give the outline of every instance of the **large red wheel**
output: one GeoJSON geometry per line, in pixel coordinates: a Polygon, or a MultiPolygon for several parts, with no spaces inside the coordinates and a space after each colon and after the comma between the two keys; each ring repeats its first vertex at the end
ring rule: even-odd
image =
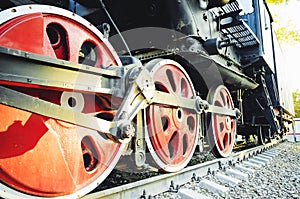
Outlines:
{"type": "MultiPolygon", "coordinates": [[[[198,126],[199,120],[198,116],[194,111],[183,108],[159,104],[154,104],[149,106],[146,111],[147,131],[146,140],[149,149],[156,164],[162,169],[168,172],[175,172],[185,167],[191,159],[198,141],[198,126]]],[[[162,92],[173,94],[175,99],[177,97],[191,98],[195,96],[195,91],[192,83],[184,69],[177,63],[171,60],[153,60],[146,65],[154,80],[156,89],[162,92]]]]}
{"type": "MultiPolygon", "coordinates": [[[[0,184],[2,197],[21,198],[35,198],[35,196],[49,197],[62,196],[59,198],[77,198],[91,191],[105,179],[114,167],[121,156],[124,146],[123,144],[116,143],[99,134],[98,132],[22,110],[0,104],[0,111],[1,115],[0,124],[0,184]]],[[[0,12],[0,46],[17,49],[46,56],[89,65],[99,68],[112,65],[120,65],[120,61],[114,50],[97,29],[83,19],[65,10],[48,6],[34,5],[29,6],[23,6],[0,12]]],[[[49,88],[44,86],[20,85],[13,83],[1,81],[12,88],[38,98],[60,105],[67,104],[76,111],[92,114],[96,112],[100,115],[109,112],[108,102],[102,103],[97,94],[76,92],[73,96],[71,92],[66,92],[61,88],[49,88]],[[73,100],[79,100],[74,105],[73,100]]]]}
{"type": "MultiPolygon", "coordinates": [[[[232,118],[229,116],[213,113],[208,113],[208,125],[207,136],[208,142],[213,154],[217,157],[225,157],[229,156],[232,151],[235,142],[236,128],[236,119],[232,118]]],[[[207,101],[211,104],[217,106],[224,108],[230,109],[234,109],[234,105],[230,93],[226,87],[220,84],[219,86],[211,88],[209,92],[207,101]]]]}

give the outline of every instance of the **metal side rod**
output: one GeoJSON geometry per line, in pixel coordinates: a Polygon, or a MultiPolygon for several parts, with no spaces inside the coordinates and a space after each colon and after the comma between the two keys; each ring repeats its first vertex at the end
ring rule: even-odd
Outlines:
{"type": "Polygon", "coordinates": [[[23,110],[41,115],[73,124],[88,128],[97,131],[101,133],[108,133],[111,127],[115,125],[114,122],[107,121],[102,119],[78,112],[76,112],[70,109],[39,99],[33,97],[13,90],[2,86],[0,86],[0,104],[6,105],[23,110]]]}
{"type": "Polygon", "coordinates": [[[146,69],[138,68],[134,68],[133,72],[129,74],[129,79],[130,83],[122,102],[114,119],[113,122],[102,119],[75,111],[71,109],[60,106],[16,91],[2,86],[0,86],[0,103],[6,105],[37,114],[66,122],[91,129],[105,134],[113,140],[120,142],[126,142],[130,140],[135,131],[131,122],[138,112],[145,108],[152,103],[159,103],[169,105],[175,105],[179,107],[194,110],[200,115],[203,111],[210,112],[224,115],[228,115],[233,117],[237,117],[236,110],[230,110],[210,105],[199,97],[192,99],[181,98],[177,96],[174,99],[174,95],[161,92],[156,92],[155,89],[154,83],[149,73],[146,69]]]}

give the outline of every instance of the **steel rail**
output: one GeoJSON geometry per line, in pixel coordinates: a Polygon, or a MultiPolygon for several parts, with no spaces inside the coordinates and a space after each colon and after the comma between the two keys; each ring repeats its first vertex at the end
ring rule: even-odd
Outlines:
{"type": "Polygon", "coordinates": [[[174,183],[177,185],[182,185],[191,181],[191,179],[195,174],[199,177],[207,175],[208,171],[212,171],[220,169],[220,165],[228,165],[235,162],[245,159],[247,159],[254,155],[272,147],[280,142],[275,140],[270,143],[252,148],[248,149],[238,152],[232,153],[232,155],[226,158],[218,159],[213,160],[196,165],[188,167],[176,173],[163,174],[161,175],[142,180],[120,186],[97,192],[89,194],[83,197],[83,199],[103,199],[101,198],[110,199],[137,199],[144,198],[144,193],[154,196],[160,193],[165,192],[169,190],[171,184],[174,183]]]}

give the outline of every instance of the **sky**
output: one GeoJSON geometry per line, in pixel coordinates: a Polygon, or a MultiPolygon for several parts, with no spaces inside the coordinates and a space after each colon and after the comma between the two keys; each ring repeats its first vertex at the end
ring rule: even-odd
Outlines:
{"type": "MultiPolygon", "coordinates": [[[[269,7],[274,18],[276,17],[277,22],[274,23],[274,27],[287,27],[292,29],[296,31],[300,34],[300,0],[289,0],[289,4],[284,4],[286,3],[276,5],[274,4],[269,4],[269,7]]],[[[284,54],[287,65],[289,79],[288,80],[291,91],[296,91],[296,90],[300,91],[300,41],[290,41],[288,42],[281,43],[281,48],[284,54]]]]}

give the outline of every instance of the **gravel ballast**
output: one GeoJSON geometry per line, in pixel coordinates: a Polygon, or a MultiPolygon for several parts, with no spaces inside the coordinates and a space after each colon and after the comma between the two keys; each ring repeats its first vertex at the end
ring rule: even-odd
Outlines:
{"type": "MultiPolygon", "coordinates": [[[[221,194],[215,193],[211,190],[202,189],[198,182],[192,182],[182,186],[180,189],[186,189],[193,190],[196,196],[181,196],[185,194],[175,193],[167,192],[159,195],[153,198],[160,199],[170,198],[175,199],[186,199],[197,198],[197,194],[201,194],[208,198],[216,198],[220,199],[224,198],[229,199],[241,199],[239,198],[252,199],[300,199],[300,142],[294,143],[288,141],[281,143],[273,149],[271,149],[276,155],[275,157],[259,168],[254,168],[255,171],[246,178],[242,180],[237,184],[233,186],[226,184],[222,185],[228,188],[225,194],[221,194]]],[[[208,179],[212,181],[216,181],[215,177],[211,175],[203,177],[203,179],[208,179]]]]}
{"type": "Polygon", "coordinates": [[[230,188],[229,194],[228,194],[230,198],[276,198],[280,199],[287,198],[300,199],[300,143],[285,142],[276,147],[275,152],[279,154],[274,159],[258,170],[246,180],[242,182],[235,187],[230,188]]]}

